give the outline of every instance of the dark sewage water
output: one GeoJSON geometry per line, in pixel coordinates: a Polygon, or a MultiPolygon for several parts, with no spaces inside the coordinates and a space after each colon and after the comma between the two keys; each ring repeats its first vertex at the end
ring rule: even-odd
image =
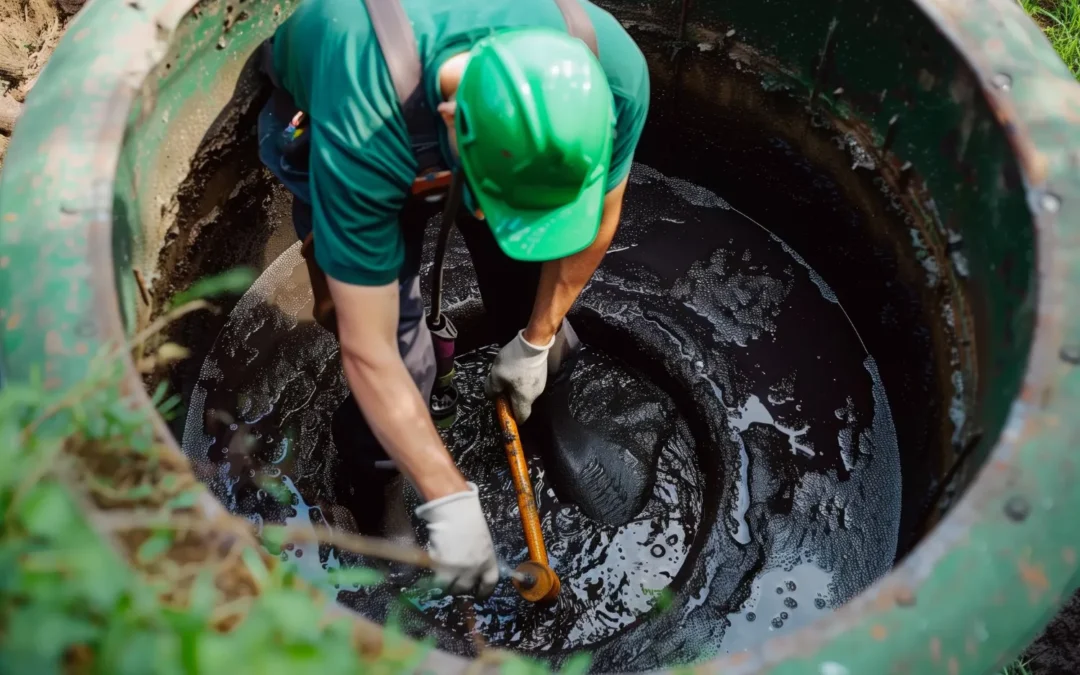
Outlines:
{"type": "MultiPolygon", "coordinates": [[[[708,190],[636,164],[616,241],[570,318],[586,344],[572,380],[571,410],[589,426],[663,440],[652,495],[643,511],[622,528],[605,527],[556,497],[536,448],[526,448],[552,566],[562,579],[562,594],[554,606],[534,606],[520,599],[507,580],[483,603],[426,589],[420,572],[391,565],[385,582],[372,587],[334,586],[327,569],[380,563],[326,546],[293,545],[281,556],[345,605],[379,621],[393,620],[412,634],[434,636],[441,649],[474,654],[477,633],[484,642],[559,662],[575,651],[589,650],[597,670],[641,670],[686,663],[744,649],[771,636],[795,630],[848,600],[888,570],[895,556],[900,512],[900,464],[893,422],[877,368],[827,283],[784,242],[708,190]]],[[[189,408],[183,443],[186,454],[214,477],[210,486],[229,508],[255,523],[322,524],[351,531],[357,527],[356,496],[367,484],[343,465],[330,432],[331,416],[348,394],[335,339],[310,320],[311,293],[297,243],[277,259],[239,302],[203,365],[189,408]]],[[[500,559],[511,568],[527,558],[514,491],[490,405],[482,396],[482,380],[499,346],[491,344],[457,356],[460,416],[444,437],[460,468],[478,486],[500,559]]],[[[445,310],[465,323],[483,309],[463,243],[455,235],[447,255],[445,310]]],[[[417,497],[398,480],[387,488],[389,529],[395,538],[423,543],[424,532],[410,515],[417,497]]]]}

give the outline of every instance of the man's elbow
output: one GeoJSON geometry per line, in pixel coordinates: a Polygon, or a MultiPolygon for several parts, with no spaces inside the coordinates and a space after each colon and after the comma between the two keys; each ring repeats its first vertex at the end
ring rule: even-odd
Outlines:
{"type": "Polygon", "coordinates": [[[400,362],[401,357],[396,345],[385,345],[378,341],[363,340],[341,336],[341,357],[344,366],[366,379],[375,376],[400,362]]]}

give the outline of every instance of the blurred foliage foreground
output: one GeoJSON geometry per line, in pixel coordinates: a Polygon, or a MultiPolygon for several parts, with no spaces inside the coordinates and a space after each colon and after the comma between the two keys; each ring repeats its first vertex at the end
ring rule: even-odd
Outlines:
{"type": "MultiPolygon", "coordinates": [[[[125,366],[131,353],[140,371],[149,372],[186,355],[184,348],[154,338],[168,322],[189,311],[213,311],[204,298],[239,291],[250,282],[250,275],[234,273],[198,284],[172,305],[173,309],[128,344],[101,350],[82,383],[64,392],[48,392],[39,382],[5,383],[0,395],[0,673],[47,675],[54,673],[99,673],[111,675],[257,673],[262,675],[316,673],[392,673],[417,671],[431,647],[405,638],[391,626],[381,631],[343,611],[304,584],[290,565],[282,564],[268,535],[260,545],[249,522],[229,515],[194,477],[184,456],[156,439],[149,405],[167,417],[180,401],[160,387],[150,401],[125,366]]],[[[507,656],[483,659],[504,672],[529,673],[546,668],[507,656]]],[[[372,579],[371,570],[354,570],[356,583],[372,579]]],[[[573,659],[573,671],[587,670],[587,662],[573,659]]]]}

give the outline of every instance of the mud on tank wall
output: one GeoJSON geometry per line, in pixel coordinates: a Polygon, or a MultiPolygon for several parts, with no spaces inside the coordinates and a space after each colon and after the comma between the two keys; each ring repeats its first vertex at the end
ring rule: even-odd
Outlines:
{"type": "MultiPolygon", "coordinates": [[[[198,2],[178,25],[165,54],[144,82],[128,122],[115,185],[113,245],[118,298],[128,334],[164,313],[172,296],[199,279],[240,265],[262,270],[293,242],[289,195],[258,162],[256,138],[256,118],[267,93],[264,78],[258,71],[257,48],[295,8],[295,1],[235,0],[198,2]]],[[[211,346],[236,298],[215,302],[223,311],[213,314],[201,312],[181,318],[160,341],[171,340],[190,348],[195,357],[176,365],[168,375],[174,390],[182,393],[185,404],[175,422],[182,426],[190,391],[197,379],[200,359],[211,346]]],[[[146,378],[147,386],[156,387],[160,373],[146,378]]],[[[171,429],[179,439],[182,427],[171,429]]]]}
{"type": "Polygon", "coordinates": [[[1020,382],[1033,329],[1034,233],[1023,184],[1007,138],[979,90],[979,80],[940,31],[916,8],[906,3],[851,2],[830,4],[775,0],[755,4],[681,0],[651,4],[632,0],[600,0],[630,29],[649,59],[653,86],[652,109],[638,156],[661,171],[710,188],[778,234],[826,279],[879,365],[896,423],[903,466],[903,508],[898,553],[902,556],[927,531],[976,472],[995,442],[1020,382]]]}
{"type": "MultiPolygon", "coordinates": [[[[1028,209],[1015,161],[969,67],[922,14],[905,3],[847,3],[831,6],[787,0],[754,3],[606,0],[599,3],[625,22],[649,59],[653,85],[652,112],[638,158],[665,173],[708,187],[770,227],[824,275],[878,362],[897,424],[905,478],[900,550],[904,553],[927,527],[928,508],[971,479],[996,438],[1020,381],[1032,329],[1034,245],[1028,209]]],[[[242,263],[262,269],[292,242],[287,197],[256,159],[255,120],[265,92],[252,58],[255,48],[295,6],[294,2],[224,0],[199,3],[183,20],[165,55],[145,83],[129,120],[114,197],[114,242],[118,289],[128,332],[161,314],[170,295],[201,277],[242,263]]],[[[218,314],[186,317],[167,337],[191,348],[193,356],[168,376],[187,399],[201,363],[231,307],[218,314]]]]}

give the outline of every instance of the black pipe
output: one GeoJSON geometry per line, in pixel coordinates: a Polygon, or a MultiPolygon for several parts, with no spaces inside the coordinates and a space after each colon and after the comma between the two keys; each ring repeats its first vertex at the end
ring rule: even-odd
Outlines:
{"type": "Polygon", "coordinates": [[[457,170],[453,172],[451,184],[442,216],[440,228],[436,244],[430,286],[431,291],[430,296],[431,306],[427,320],[429,328],[434,331],[442,328],[443,318],[441,311],[443,282],[443,269],[446,250],[450,233],[455,223],[457,211],[462,201],[463,179],[461,171],[457,170]]]}

